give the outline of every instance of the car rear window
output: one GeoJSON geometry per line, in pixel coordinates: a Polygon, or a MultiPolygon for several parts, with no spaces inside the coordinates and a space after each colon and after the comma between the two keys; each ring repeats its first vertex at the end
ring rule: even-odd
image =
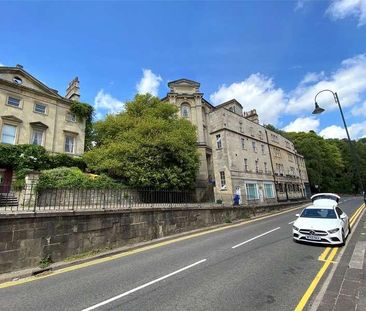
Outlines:
{"type": "Polygon", "coordinates": [[[336,219],[337,217],[334,210],[330,209],[304,209],[300,217],[311,218],[321,218],[332,219],[336,219]]]}

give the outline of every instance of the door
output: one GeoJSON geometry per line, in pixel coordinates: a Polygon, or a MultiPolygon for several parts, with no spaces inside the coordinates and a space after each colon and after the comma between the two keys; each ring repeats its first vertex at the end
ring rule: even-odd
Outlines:
{"type": "Polygon", "coordinates": [[[12,178],[12,170],[8,168],[0,168],[0,193],[7,193],[10,191],[12,178]]]}

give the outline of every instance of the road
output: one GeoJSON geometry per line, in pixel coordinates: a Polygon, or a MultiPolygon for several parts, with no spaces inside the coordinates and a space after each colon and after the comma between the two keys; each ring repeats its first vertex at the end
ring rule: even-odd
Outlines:
{"type": "MultiPolygon", "coordinates": [[[[140,252],[133,252],[129,255],[67,272],[54,275],[21,284],[0,289],[0,310],[129,310],[294,310],[323,264],[318,258],[326,247],[294,243],[291,236],[292,223],[298,210],[295,210],[252,222],[238,225],[153,248],[140,252]]],[[[347,198],[339,205],[350,217],[362,203],[361,199],[347,198]]]]}

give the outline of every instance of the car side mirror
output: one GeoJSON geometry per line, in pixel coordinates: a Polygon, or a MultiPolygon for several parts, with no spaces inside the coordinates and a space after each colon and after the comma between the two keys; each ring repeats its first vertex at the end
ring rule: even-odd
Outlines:
{"type": "Polygon", "coordinates": [[[297,217],[298,217],[301,215],[299,214],[294,215],[297,217]]]}
{"type": "Polygon", "coordinates": [[[342,220],[346,218],[346,215],[342,214],[340,217],[341,220],[342,218],[342,220]]]}

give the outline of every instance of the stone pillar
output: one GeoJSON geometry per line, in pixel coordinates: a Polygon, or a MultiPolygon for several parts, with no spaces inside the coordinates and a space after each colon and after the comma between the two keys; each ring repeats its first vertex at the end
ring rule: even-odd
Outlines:
{"type": "Polygon", "coordinates": [[[19,201],[20,206],[26,209],[33,209],[35,208],[36,200],[36,186],[38,182],[39,178],[40,172],[34,171],[29,173],[28,173],[25,178],[25,185],[23,189],[20,194],[19,201]]]}

